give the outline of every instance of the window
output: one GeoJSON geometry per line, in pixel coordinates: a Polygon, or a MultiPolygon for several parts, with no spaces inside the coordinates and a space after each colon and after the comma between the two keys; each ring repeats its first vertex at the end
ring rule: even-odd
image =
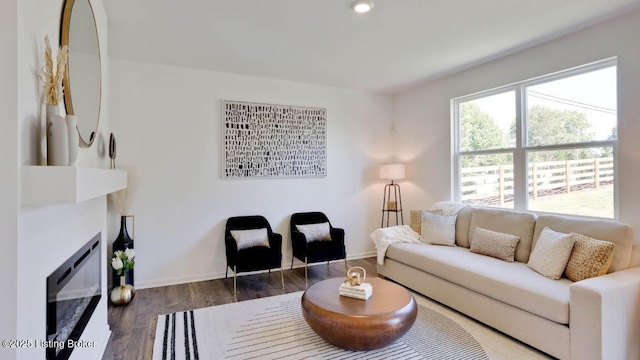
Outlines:
{"type": "Polygon", "coordinates": [[[508,86],[452,100],[455,135],[454,143],[455,195],[458,201],[488,206],[609,218],[615,218],[615,154],[617,146],[617,121],[616,60],[612,59],[508,86]]]}

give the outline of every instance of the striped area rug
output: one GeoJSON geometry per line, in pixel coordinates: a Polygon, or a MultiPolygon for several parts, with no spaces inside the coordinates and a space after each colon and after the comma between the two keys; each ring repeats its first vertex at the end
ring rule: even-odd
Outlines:
{"type": "Polygon", "coordinates": [[[233,360],[268,359],[330,359],[334,360],[377,359],[449,359],[453,360],[470,359],[489,359],[482,347],[474,337],[454,321],[436,311],[419,305],[418,317],[412,329],[399,340],[387,348],[371,351],[357,352],[340,349],[326,342],[316,335],[302,317],[300,302],[302,292],[289,294],[163,315],[159,316],[154,345],[153,360],[195,359],[229,359],[233,360]]]}

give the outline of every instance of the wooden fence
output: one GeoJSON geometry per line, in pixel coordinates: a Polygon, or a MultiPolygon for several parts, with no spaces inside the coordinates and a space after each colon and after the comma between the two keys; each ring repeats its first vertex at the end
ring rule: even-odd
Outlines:
{"type": "MultiPolygon", "coordinates": [[[[530,163],[528,171],[528,190],[530,198],[535,199],[542,196],[581,190],[587,188],[598,188],[602,185],[611,184],[614,178],[613,163],[613,157],[589,159],[530,163]]],[[[462,169],[462,200],[466,202],[504,205],[505,201],[513,201],[513,165],[496,165],[494,166],[469,167],[462,169]]]]}

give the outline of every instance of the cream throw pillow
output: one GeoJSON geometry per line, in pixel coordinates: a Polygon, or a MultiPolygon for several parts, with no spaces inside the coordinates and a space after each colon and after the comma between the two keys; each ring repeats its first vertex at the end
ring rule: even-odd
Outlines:
{"type": "Polygon", "coordinates": [[[493,257],[509,262],[514,262],[514,258],[517,245],[520,239],[518,236],[493,231],[485,229],[476,226],[471,236],[470,247],[470,251],[476,253],[493,257]]]}
{"type": "Polygon", "coordinates": [[[268,239],[268,234],[266,228],[259,228],[261,229],[241,230],[231,230],[230,232],[237,244],[238,250],[244,249],[257,246],[263,246],[270,247],[268,239]]]}
{"type": "Polygon", "coordinates": [[[307,243],[315,241],[331,241],[330,230],[330,225],[328,221],[323,223],[312,224],[304,225],[296,225],[297,230],[305,235],[307,243]]]}
{"type": "Polygon", "coordinates": [[[559,279],[563,273],[571,255],[575,240],[573,234],[569,234],[557,232],[547,227],[545,227],[542,231],[531,254],[529,261],[527,264],[533,270],[548,278],[555,280],[559,279]]]}
{"type": "Polygon", "coordinates": [[[573,233],[575,241],[574,247],[564,272],[565,277],[573,281],[578,281],[606,274],[612,262],[615,249],[615,245],[611,242],[595,239],[581,234],[573,233]]]}
{"type": "Polygon", "coordinates": [[[421,234],[420,240],[425,243],[435,245],[455,246],[455,235],[456,214],[445,216],[436,214],[429,211],[422,211],[421,234]]]}

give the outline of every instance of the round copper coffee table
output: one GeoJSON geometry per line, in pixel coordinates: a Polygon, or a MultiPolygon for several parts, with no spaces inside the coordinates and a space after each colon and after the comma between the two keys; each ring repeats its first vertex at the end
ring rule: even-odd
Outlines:
{"type": "Polygon", "coordinates": [[[341,348],[358,351],[378,349],[391,344],[407,332],[415,322],[417,314],[417,305],[411,294],[401,286],[378,278],[366,279],[373,287],[373,294],[366,300],[355,299],[339,295],[339,287],[345,278],[336,278],[322,281],[313,285],[304,292],[301,302],[303,315],[310,327],[324,340],[341,348]]]}

